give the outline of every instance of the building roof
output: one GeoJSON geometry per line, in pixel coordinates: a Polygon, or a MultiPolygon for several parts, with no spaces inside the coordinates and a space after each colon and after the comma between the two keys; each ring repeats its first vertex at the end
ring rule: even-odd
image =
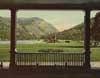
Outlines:
{"type": "Polygon", "coordinates": [[[91,8],[96,8],[100,7],[100,0],[1,0],[0,3],[0,8],[4,8],[2,9],[6,8],[4,9],[9,8],[19,8],[17,9],[23,8],[21,9],[25,8],[24,9],[29,7],[30,8],[41,8],[39,9],[44,8],[53,8],[51,9],[56,8],[61,8],[62,9],[67,8],[71,9],[69,8],[77,8],[75,9],[81,8],[79,9],[84,8],[90,7],[91,8]],[[39,7],[40,6],[42,7],[39,7]]]}

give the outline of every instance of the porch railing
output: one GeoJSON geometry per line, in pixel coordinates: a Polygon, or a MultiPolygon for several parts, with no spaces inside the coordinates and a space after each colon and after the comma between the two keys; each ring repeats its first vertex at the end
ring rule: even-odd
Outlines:
{"type": "Polygon", "coordinates": [[[15,56],[15,61],[16,65],[32,66],[36,65],[38,65],[42,66],[40,65],[45,66],[52,66],[56,65],[61,66],[84,66],[85,60],[85,54],[83,53],[63,53],[65,52],[61,53],[44,53],[40,52],[42,53],[16,53],[15,56]]]}

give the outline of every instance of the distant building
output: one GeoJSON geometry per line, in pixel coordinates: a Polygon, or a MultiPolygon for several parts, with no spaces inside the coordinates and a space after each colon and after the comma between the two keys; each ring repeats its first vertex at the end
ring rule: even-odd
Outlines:
{"type": "Polygon", "coordinates": [[[57,42],[57,39],[56,34],[50,34],[49,36],[45,37],[44,41],[48,42],[49,43],[53,43],[57,42]]]}

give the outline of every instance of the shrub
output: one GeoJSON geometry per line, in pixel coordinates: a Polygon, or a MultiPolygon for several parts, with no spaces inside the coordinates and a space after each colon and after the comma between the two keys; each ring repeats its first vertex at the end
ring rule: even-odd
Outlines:
{"type": "Polygon", "coordinates": [[[38,52],[64,52],[64,50],[60,49],[42,49],[38,50],[38,52]]]}
{"type": "Polygon", "coordinates": [[[70,41],[68,40],[66,40],[65,43],[70,43],[70,41]]]}

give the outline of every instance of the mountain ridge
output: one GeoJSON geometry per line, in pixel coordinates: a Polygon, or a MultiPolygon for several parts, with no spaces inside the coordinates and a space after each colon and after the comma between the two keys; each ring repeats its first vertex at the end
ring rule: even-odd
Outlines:
{"type": "MultiPolygon", "coordinates": [[[[41,18],[37,17],[32,17],[30,18],[18,18],[16,21],[16,38],[17,40],[21,40],[25,39],[26,40],[35,39],[39,38],[44,35],[48,35],[50,33],[55,33],[59,31],[53,26],[53,25],[41,18]]],[[[12,21],[8,18],[4,17],[0,17],[0,34],[3,34],[1,35],[0,36],[0,40],[10,40],[10,21],[12,21]]]]}
{"type": "MultiPolygon", "coordinates": [[[[75,26],[74,27],[67,30],[65,30],[61,32],[60,31],[57,35],[58,40],[59,39],[72,40],[84,40],[84,28],[85,26],[83,22],[75,26]]],[[[92,27],[94,22],[94,18],[91,18],[90,23],[90,31],[92,27]]]]}

